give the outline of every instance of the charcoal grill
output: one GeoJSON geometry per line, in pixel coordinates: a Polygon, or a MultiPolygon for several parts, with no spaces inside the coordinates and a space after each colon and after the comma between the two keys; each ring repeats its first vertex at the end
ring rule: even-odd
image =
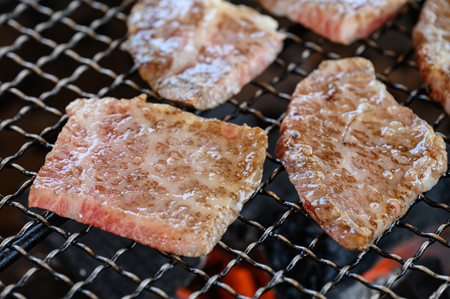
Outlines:
{"type": "MultiPolygon", "coordinates": [[[[0,298],[107,298],[104,291],[123,281],[128,284],[113,297],[136,298],[169,298],[175,296],[172,289],[184,286],[185,281],[176,281],[169,286],[166,279],[182,275],[201,283],[189,298],[198,298],[218,288],[236,298],[247,298],[222,280],[236,266],[244,263],[268,276],[268,283],[258,288],[252,298],[258,298],[271,291],[280,298],[399,298],[406,295],[400,286],[414,274],[421,274],[428,287],[426,298],[446,298],[450,281],[450,273],[422,262],[429,257],[440,258],[450,253],[446,230],[450,223],[450,198],[448,172],[443,176],[436,187],[426,194],[421,194],[407,216],[395,223],[375,245],[362,253],[343,250],[319,230],[303,209],[284,169],[274,153],[279,127],[296,84],[310,73],[322,60],[361,55],[373,61],[378,77],[401,104],[409,107],[432,125],[449,146],[450,120],[441,106],[431,101],[420,79],[412,47],[411,32],[420,11],[421,2],[412,1],[396,17],[366,39],[347,46],[336,45],[285,19],[279,19],[281,27],[287,34],[283,52],[265,72],[245,87],[242,92],[216,109],[202,112],[179,106],[204,117],[216,117],[229,122],[259,126],[269,133],[269,146],[262,184],[217,247],[232,257],[224,269],[209,274],[203,270],[203,261],[167,254],[39,209],[28,209],[27,202],[29,187],[67,118],[63,108],[74,99],[107,96],[130,98],[142,93],[148,94],[153,102],[168,102],[158,97],[139,77],[130,57],[122,45],[126,38],[126,19],[134,1],[127,0],[93,1],[22,0],[1,2],[0,9],[0,298]],[[387,275],[371,282],[363,276],[377,261],[391,261],[396,266],[387,275]],[[407,257],[395,254],[400,243],[414,238],[417,244],[407,257]],[[145,269],[137,274],[137,267],[126,263],[133,255],[145,269]],[[255,260],[252,254],[260,250],[265,257],[263,262],[255,260]],[[161,258],[147,265],[150,255],[161,258]],[[94,239],[109,240],[108,242],[92,243],[94,239]]],[[[250,1],[232,1],[252,6],[261,11],[258,5],[250,1]]]]}

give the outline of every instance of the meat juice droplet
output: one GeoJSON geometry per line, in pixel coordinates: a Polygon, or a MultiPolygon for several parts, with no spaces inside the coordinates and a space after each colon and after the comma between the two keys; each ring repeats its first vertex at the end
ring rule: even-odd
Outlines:
{"type": "Polygon", "coordinates": [[[394,201],[394,205],[396,214],[396,217],[399,217],[400,215],[401,208],[399,203],[396,201],[394,201]]]}
{"type": "Polygon", "coordinates": [[[400,215],[401,211],[401,207],[399,203],[396,199],[391,199],[387,201],[391,206],[393,209],[395,214],[394,215],[393,214],[394,218],[398,218],[400,215]]]}
{"type": "Polygon", "coordinates": [[[238,131],[238,127],[232,124],[226,124],[221,127],[221,134],[228,139],[232,139],[233,138],[237,135],[238,131]]]}
{"type": "Polygon", "coordinates": [[[393,175],[391,171],[384,171],[383,173],[383,177],[387,178],[388,179],[392,179],[393,177],[393,175]]]}

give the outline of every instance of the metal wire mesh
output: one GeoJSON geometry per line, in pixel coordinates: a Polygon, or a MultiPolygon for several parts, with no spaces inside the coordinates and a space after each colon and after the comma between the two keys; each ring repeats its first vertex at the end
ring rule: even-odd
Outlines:
{"type": "MultiPolygon", "coordinates": [[[[103,290],[114,287],[115,282],[104,284],[104,276],[129,283],[113,297],[134,298],[167,298],[176,296],[173,290],[186,282],[166,283],[174,277],[186,277],[200,281],[200,286],[190,296],[196,298],[220,288],[234,298],[246,298],[223,280],[237,264],[247,264],[268,276],[268,283],[258,288],[253,297],[258,298],[273,289],[279,298],[315,297],[319,298],[405,297],[397,287],[413,273],[420,273],[432,281],[432,290],[425,297],[436,298],[447,296],[450,279],[448,271],[420,263],[428,256],[440,258],[450,253],[450,244],[445,231],[450,224],[450,212],[447,173],[430,192],[421,195],[406,217],[395,223],[382,239],[365,252],[352,252],[341,248],[319,230],[303,209],[274,151],[280,124],[295,85],[323,60],[361,55],[374,61],[378,77],[399,102],[409,107],[426,120],[443,136],[447,144],[450,123],[441,106],[431,101],[422,85],[415,60],[410,36],[422,3],[411,2],[397,17],[386,24],[369,38],[345,47],[331,43],[298,25],[280,18],[281,29],[289,33],[283,51],[269,69],[244,88],[241,93],[218,108],[203,112],[190,110],[205,117],[214,117],[240,124],[245,123],[264,128],[270,136],[263,182],[218,246],[232,258],[225,268],[209,274],[202,267],[203,260],[183,258],[163,253],[84,225],[62,219],[51,213],[27,208],[27,194],[33,179],[67,118],[63,109],[69,102],[79,97],[109,96],[131,98],[143,92],[152,96],[152,101],[163,101],[139,77],[130,57],[121,45],[126,39],[126,17],[135,1],[46,1],[22,0],[18,3],[1,4],[0,29],[0,249],[5,266],[0,274],[0,298],[45,298],[46,289],[50,289],[54,297],[75,298],[107,298],[103,290]],[[379,260],[388,261],[395,265],[385,277],[370,282],[364,274],[379,260]],[[408,256],[397,254],[397,247],[410,239],[415,239],[408,256]],[[254,258],[255,251],[262,251],[265,257],[263,262],[254,258]],[[132,256],[137,256],[137,263],[127,263],[132,256]],[[145,264],[145,269],[137,273],[138,264],[145,264]],[[105,241],[100,244],[91,242],[97,238],[105,241]],[[150,256],[159,258],[149,263],[150,256]],[[43,240],[51,231],[51,237],[43,240]]],[[[253,1],[244,3],[260,9],[253,1]]]]}

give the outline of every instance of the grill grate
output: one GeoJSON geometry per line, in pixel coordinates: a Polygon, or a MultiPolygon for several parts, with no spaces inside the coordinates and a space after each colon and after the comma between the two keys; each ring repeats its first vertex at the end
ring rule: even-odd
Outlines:
{"type": "MultiPolygon", "coordinates": [[[[422,85],[415,60],[410,36],[422,3],[412,2],[396,17],[367,39],[345,47],[331,43],[298,25],[280,18],[281,29],[289,33],[283,51],[269,69],[243,89],[241,93],[218,108],[204,112],[187,109],[205,117],[215,117],[235,123],[262,127],[269,133],[269,146],[263,180],[259,188],[217,247],[233,257],[225,268],[214,273],[207,273],[202,266],[204,259],[189,259],[164,253],[58,216],[52,213],[27,208],[28,191],[33,179],[67,118],[63,108],[77,97],[109,96],[131,98],[143,92],[153,97],[150,101],[163,101],[139,77],[130,57],[122,46],[126,38],[126,19],[134,1],[51,1],[21,0],[19,4],[8,2],[0,4],[0,10],[7,11],[0,16],[0,201],[0,298],[36,298],[45,293],[42,285],[65,298],[106,298],[105,288],[114,288],[115,282],[129,284],[114,296],[128,298],[167,298],[175,296],[173,289],[184,285],[183,280],[169,286],[166,282],[174,277],[185,277],[201,281],[201,287],[190,296],[196,298],[220,288],[235,298],[247,298],[222,281],[232,268],[243,262],[269,276],[269,282],[252,296],[257,299],[272,289],[281,298],[348,298],[359,292],[358,298],[399,298],[405,295],[399,286],[417,272],[432,282],[426,297],[436,298],[448,296],[450,273],[422,262],[430,256],[442,258],[450,252],[447,229],[450,224],[450,213],[447,172],[430,192],[421,195],[406,217],[396,222],[380,241],[365,252],[352,252],[342,249],[323,233],[304,211],[284,170],[274,153],[279,127],[296,84],[310,73],[322,60],[353,56],[364,56],[374,62],[378,77],[398,100],[430,123],[449,145],[450,121],[440,105],[431,101],[422,85]],[[397,269],[372,283],[361,275],[378,260],[395,264],[397,269]],[[417,240],[408,256],[399,256],[396,250],[407,238],[417,240]],[[264,252],[265,259],[263,263],[253,258],[256,251],[264,252]],[[142,271],[138,271],[138,264],[151,263],[142,271]],[[100,244],[92,239],[108,240],[100,244]],[[136,263],[127,263],[134,255],[136,263]]],[[[259,8],[252,1],[233,1],[259,8]]]]}

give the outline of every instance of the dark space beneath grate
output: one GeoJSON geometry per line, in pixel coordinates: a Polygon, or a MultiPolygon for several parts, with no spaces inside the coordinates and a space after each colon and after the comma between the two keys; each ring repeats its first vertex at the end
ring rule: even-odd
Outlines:
{"type": "MultiPolygon", "coordinates": [[[[420,79],[412,47],[411,32],[419,13],[421,3],[412,2],[394,19],[386,24],[368,39],[346,46],[334,44],[284,19],[279,19],[281,28],[288,33],[283,52],[269,68],[232,99],[215,109],[203,112],[182,108],[205,117],[214,117],[234,123],[260,127],[268,131],[269,145],[262,184],[214,251],[227,257],[227,261],[219,268],[206,268],[205,264],[211,257],[187,258],[166,254],[137,243],[44,211],[27,207],[27,196],[33,177],[42,165],[67,117],[63,108],[78,97],[108,96],[130,98],[143,92],[149,94],[152,102],[162,102],[139,77],[130,57],[121,45],[126,39],[126,17],[135,1],[93,1],[23,0],[19,2],[3,0],[0,4],[0,266],[0,298],[184,298],[180,288],[189,289],[192,298],[222,294],[226,298],[311,298],[450,298],[450,267],[449,252],[450,198],[448,174],[429,192],[422,194],[406,216],[395,223],[382,239],[365,252],[347,251],[322,233],[318,225],[305,214],[295,190],[274,153],[280,124],[296,84],[314,70],[322,60],[354,56],[366,57],[374,63],[378,77],[399,102],[407,106],[429,123],[449,142],[450,121],[440,105],[430,101],[420,79]],[[234,270],[242,265],[267,278],[255,288],[252,294],[240,293],[241,287],[227,283],[234,270]]],[[[252,1],[232,1],[255,7],[262,10],[252,1]]]]}

